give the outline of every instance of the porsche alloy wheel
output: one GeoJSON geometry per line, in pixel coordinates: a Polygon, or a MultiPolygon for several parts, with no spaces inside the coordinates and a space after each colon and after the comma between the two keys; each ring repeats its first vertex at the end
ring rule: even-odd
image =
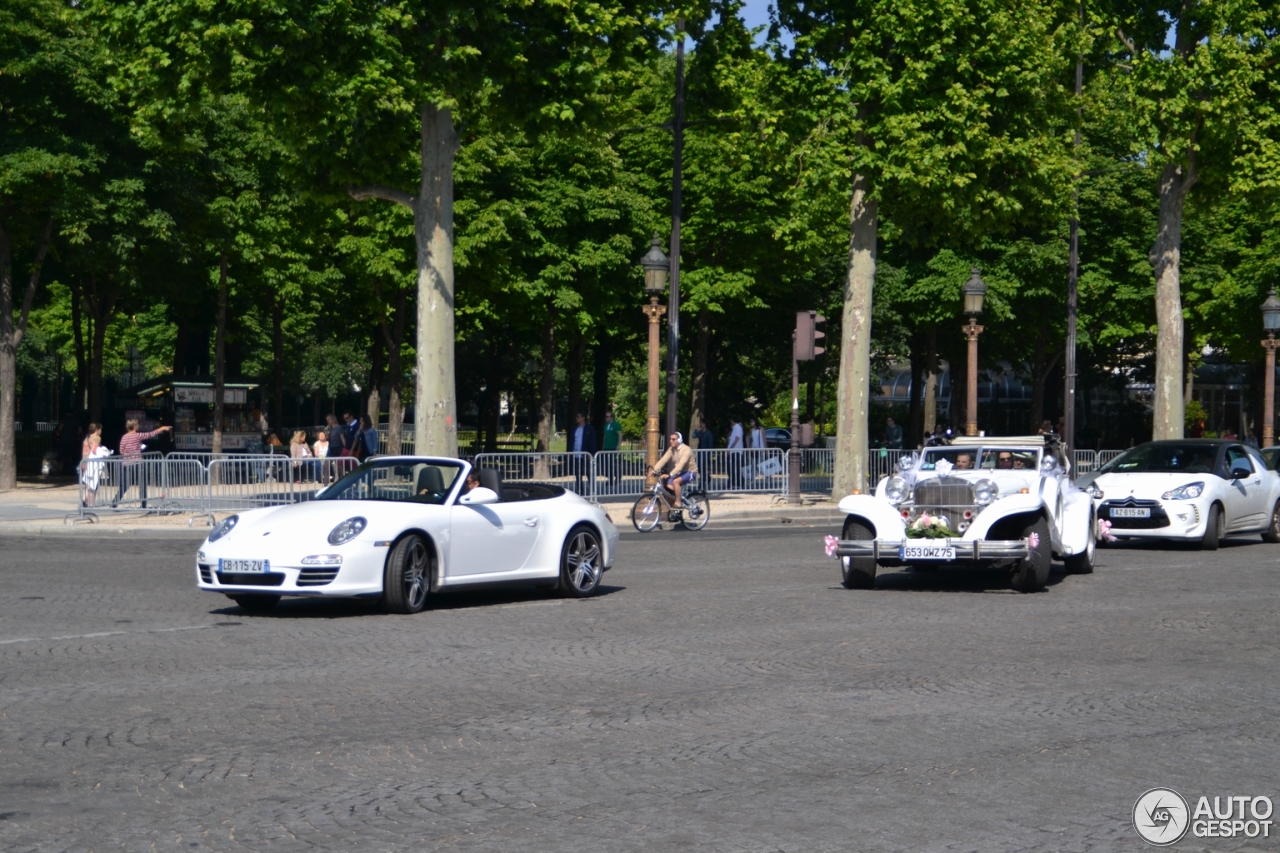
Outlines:
{"type": "Polygon", "coordinates": [[[420,612],[426,604],[430,582],[430,553],[427,542],[420,535],[410,535],[400,540],[389,554],[384,570],[384,589],[382,602],[385,610],[390,613],[401,614],[412,614],[420,612]]]}
{"type": "Polygon", "coordinates": [[[586,597],[595,592],[598,587],[603,568],[601,562],[603,555],[598,535],[590,528],[583,525],[573,529],[566,539],[562,554],[560,587],[564,593],[574,597],[586,597]]]}

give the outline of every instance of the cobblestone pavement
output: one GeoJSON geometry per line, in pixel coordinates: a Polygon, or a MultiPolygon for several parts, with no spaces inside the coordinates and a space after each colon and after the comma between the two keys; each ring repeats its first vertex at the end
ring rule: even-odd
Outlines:
{"type": "MultiPolygon", "coordinates": [[[[887,572],[874,592],[843,591],[816,529],[625,536],[620,560],[598,598],[571,602],[530,590],[441,596],[420,616],[386,616],[360,603],[295,601],[257,618],[193,587],[189,542],[0,539],[0,850],[93,850],[876,851],[1141,850],[1128,815],[1138,794],[1155,785],[1173,786],[1187,796],[1279,794],[1278,547],[1243,540],[1214,554],[1139,546],[1103,551],[1094,576],[1056,576],[1042,595],[1015,595],[996,577],[887,572]]],[[[1277,850],[1280,838],[1249,842],[1188,840],[1181,850],[1277,850]]]]}

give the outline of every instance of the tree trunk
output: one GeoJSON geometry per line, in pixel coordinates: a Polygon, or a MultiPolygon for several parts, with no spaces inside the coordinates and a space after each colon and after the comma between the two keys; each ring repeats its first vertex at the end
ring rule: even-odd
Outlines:
{"type": "Polygon", "coordinates": [[[272,301],[272,375],[270,423],[276,430],[283,426],[284,362],[283,323],[285,303],[285,298],[282,293],[272,301]]]}
{"type": "Polygon", "coordinates": [[[918,446],[922,446],[925,435],[932,434],[937,423],[937,394],[940,375],[937,351],[937,327],[935,323],[930,329],[927,338],[924,366],[923,399],[923,429],[917,438],[918,446]]]}
{"type": "MultiPolygon", "coordinates": [[[[398,289],[394,306],[394,317],[388,322],[385,309],[380,312],[379,324],[388,355],[388,383],[389,387],[387,449],[388,455],[397,455],[401,452],[404,409],[402,399],[403,368],[402,363],[402,351],[406,319],[406,292],[398,289]]],[[[375,282],[375,293],[379,302],[383,301],[380,285],[375,282]]]]}
{"type": "Polygon", "coordinates": [[[105,336],[114,312],[115,300],[113,295],[100,293],[97,284],[96,274],[90,274],[89,289],[85,304],[90,320],[89,385],[88,390],[90,421],[103,423],[103,368],[105,341],[105,336]]]}
{"type": "Polygon", "coordinates": [[[0,211],[0,491],[16,489],[16,356],[26,329],[27,321],[39,280],[43,263],[52,241],[54,219],[51,214],[47,219],[37,249],[18,317],[14,316],[14,285],[12,247],[8,218],[9,210],[0,211]]]}
{"type": "Polygon", "coordinates": [[[605,414],[609,406],[608,386],[609,364],[609,346],[606,339],[599,340],[593,350],[593,377],[591,410],[592,422],[596,425],[597,435],[603,447],[603,429],[605,414]]]}
{"type": "Polygon", "coordinates": [[[868,196],[867,176],[854,174],[850,211],[850,241],[848,266],[843,298],[841,360],[837,394],[837,443],[832,497],[842,497],[856,489],[866,491],[868,483],[868,414],[870,391],[870,343],[878,226],[878,202],[868,196]]]}
{"type": "MultiPolygon", "coordinates": [[[[212,432],[212,454],[217,455],[223,452],[223,420],[225,407],[226,359],[227,293],[228,289],[227,275],[228,257],[224,252],[221,257],[217,298],[215,342],[214,410],[212,432]]],[[[280,425],[277,421],[276,428],[280,425]]]]}
{"type": "Polygon", "coordinates": [[[925,372],[925,337],[918,333],[910,338],[910,380],[907,421],[904,425],[904,448],[913,448],[924,430],[923,391],[925,372]]]}
{"type": "Polygon", "coordinates": [[[691,401],[691,417],[687,436],[692,436],[707,415],[707,400],[708,366],[711,332],[709,310],[704,306],[699,309],[696,320],[697,331],[693,356],[691,383],[692,388],[691,401]]]}
{"type": "Polygon", "coordinates": [[[1030,434],[1035,434],[1039,429],[1041,421],[1044,420],[1044,406],[1046,387],[1048,379],[1065,353],[1065,348],[1059,348],[1051,355],[1047,355],[1043,335],[1038,335],[1035,347],[1035,359],[1033,363],[1033,379],[1030,424],[1030,434]]]}
{"type": "Polygon", "coordinates": [[[380,389],[384,376],[384,365],[383,348],[380,341],[375,337],[372,346],[373,350],[371,361],[369,391],[366,402],[366,412],[370,419],[371,424],[375,427],[379,427],[381,414],[381,402],[380,389]]]}
{"type": "Polygon", "coordinates": [[[421,184],[415,207],[415,233],[418,271],[417,380],[415,399],[415,452],[420,455],[457,456],[454,312],[455,308],[453,254],[453,163],[459,145],[450,110],[424,104],[421,111],[421,184]]]}
{"type": "Polygon", "coordinates": [[[73,336],[73,344],[76,366],[75,402],[73,409],[80,411],[88,409],[88,367],[82,313],[83,307],[82,302],[83,296],[82,285],[70,284],[73,336]]]}
{"type": "Polygon", "coordinates": [[[567,375],[569,387],[568,392],[568,420],[570,424],[575,423],[574,419],[581,410],[585,414],[583,403],[583,379],[582,372],[587,342],[584,334],[579,333],[576,337],[576,341],[570,349],[567,375]]]}
{"type": "Polygon", "coordinates": [[[1153,439],[1176,439],[1184,436],[1185,416],[1183,377],[1183,322],[1180,292],[1180,240],[1185,198],[1196,178],[1193,159],[1189,167],[1171,163],[1163,168],[1159,183],[1159,217],[1157,238],[1151,254],[1156,286],[1155,300],[1157,328],[1155,384],[1153,407],[1153,439]]]}
{"type": "Polygon", "coordinates": [[[554,410],[555,328],[556,309],[554,305],[549,303],[544,324],[540,357],[541,372],[539,387],[539,402],[537,428],[537,444],[535,449],[539,452],[548,452],[550,448],[554,410]]]}

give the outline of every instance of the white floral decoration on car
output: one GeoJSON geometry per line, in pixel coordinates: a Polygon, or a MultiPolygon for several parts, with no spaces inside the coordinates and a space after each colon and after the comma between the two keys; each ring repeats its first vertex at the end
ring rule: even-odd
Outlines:
{"type": "Polygon", "coordinates": [[[941,477],[948,477],[954,467],[953,463],[944,458],[938,460],[935,465],[935,472],[941,477]]]}

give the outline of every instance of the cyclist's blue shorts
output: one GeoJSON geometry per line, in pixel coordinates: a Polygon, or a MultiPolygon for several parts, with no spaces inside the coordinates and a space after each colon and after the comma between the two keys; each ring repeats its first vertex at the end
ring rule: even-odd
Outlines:
{"type": "Polygon", "coordinates": [[[672,476],[669,480],[670,484],[678,481],[682,483],[688,483],[696,478],[696,472],[687,471],[677,475],[672,476]]]}

